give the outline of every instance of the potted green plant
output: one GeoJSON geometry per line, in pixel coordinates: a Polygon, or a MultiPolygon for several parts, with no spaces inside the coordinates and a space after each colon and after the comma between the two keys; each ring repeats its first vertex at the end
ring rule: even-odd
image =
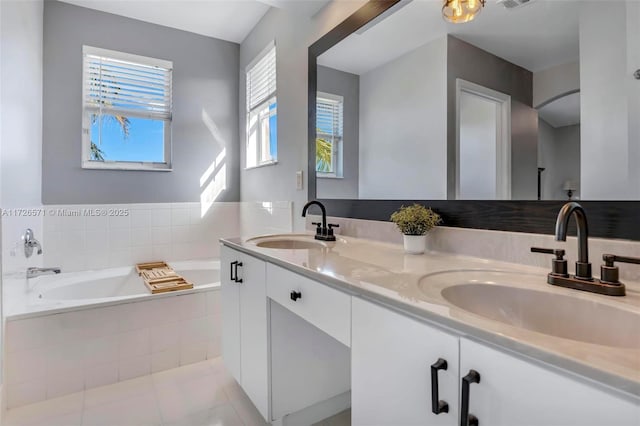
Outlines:
{"type": "Polygon", "coordinates": [[[431,209],[419,204],[414,204],[410,206],[403,206],[398,210],[392,214],[390,219],[404,235],[404,246],[405,252],[412,254],[419,254],[424,253],[426,244],[426,234],[433,228],[442,222],[441,217],[431,209]]]}

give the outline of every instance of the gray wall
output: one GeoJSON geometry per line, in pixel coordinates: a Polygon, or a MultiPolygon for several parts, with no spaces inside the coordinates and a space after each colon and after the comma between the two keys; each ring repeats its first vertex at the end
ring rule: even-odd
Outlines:
{"type": "Polygon", "coordinates": [[[511,108],[511,200],[536,200],[537,198],[538,134],[538,114],[536,110],[521,102],[512,100],[511,108]]]}
{"type": "Polygon", "coordinates": [[[343,96],[343,145],[342,149],[343,165],[343,178],[317,178],[317,198],[335,198],[358,199],[359,149],[359,111],[360,81],[358,75],[345,72],[322,66],[318,66],[317,83],[317,91],[343,96]]]}
{"type": "MultiPolygon", "coordinates": [[[[580,125],[575,125],[555,128],[540,118],[539,123],[539,135],[538,152],[539,166],[545,168],[542,174],[542,200],[567,200],[567,193],[562,189],[565,181],[570,180],[580,183],[580,125]]],[[[574,192],[573,197],[580,199],[580,190],[574,192]]]]}
{"type": "Polygon", "coordinates": [[[44,204],[179,202],[201,201],[200,179],[222,150],[226,148],[226,189],[216,201],[235,201],[239,199],[238,140],[238,85],[239,45],[191,33],[54,1],[46,1],[44,9],[44,66],[42,200],[44,204]],[[82,70],[82,44],[174,61],[173,92],[174,109],[172,126],[173,172],[89,170],[81,168],[82,70]]]}
{"type": "Polygon", "coordinates": [[[447,39],[443,37],[428,43],[390,62],[361,75],[360,102],[360,199],[446,199],[447,192],[446,169],[447,160],[446,137],[447,39]]]}
{"type": "Polygon", "coordinates": [[[536,199],[537,192],[537,150],[530,145],[537,143],[537,123],[533,126],[533,114],[538,114],[532,109],[533,87],[533,77],[532,72],[449,35],[447,49],[447,157],[447,189],[449,199],[455,199],[456,154],[455,150],[456,140],[456,79],[460,78],[506,94],[511,96],[512,110],[512,121],[512,198],[523,199],[536,199]],[[533,179],[534,192],[530,193],[529,179],[533,179]],[[521,162],[529,157],[530,164],[521,162]]]}

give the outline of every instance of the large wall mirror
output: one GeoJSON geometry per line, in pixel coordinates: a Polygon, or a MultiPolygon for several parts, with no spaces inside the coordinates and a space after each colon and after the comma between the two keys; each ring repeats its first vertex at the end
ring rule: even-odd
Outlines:
{"type": "Polygon", "coordinates": [[[392,207],[390,200],[430,200],[445,209],[482,206],[499,212],[501,205],[517,211],[531,203],[516,205],[506,201],[556,201],[540,205],[552,209],[567,200],[595,201],[614,200],[618,203],[592,203],[594,207],[635,211],[639,204],[618,201],[640,201],[640,2],[633,0],[534,0],[527,2],[489,0],[473,21],[458,25],[444,21],[441,0],[371,1],[355,14],[310,47],[310,107],[309,140],[310,194],[335,206],[350,206],[351,215],[373,205],[392,207]]]}

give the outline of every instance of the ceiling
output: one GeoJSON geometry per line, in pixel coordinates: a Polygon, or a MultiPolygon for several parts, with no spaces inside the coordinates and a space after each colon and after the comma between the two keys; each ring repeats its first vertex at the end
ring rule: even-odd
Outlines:
{"type": "Polygon", "coordinates": [[[242,42],[271,6],[280,8],[302,16],[310,17],[330,1],[328,0],[151,0],[61,0],[63,2],[165,26],[238,43],[242,42]]]}
{"type": "Polygon", "coordinates": [[[579,124],[580,122],[580,93],[576,92],[559,98],[537,109],[539,116],[553,127],[555,128],[579,124]]]}
{"type": "Polygon", "coordinates": [[[486,6],[474,21],[464,24],[450,24],[444,21],[441,14],[442,0],[414,0],[361,34],[353,34],[321,56],[318,60],[320,64],[356,74],[362,74],[407,53],[428,42],[450,34],[534,72],[577,60],[579,53],[579,37],[578,30],[579,10],[574,0],[536,0],[525,6],[509,10],[492,0],[488,0],[486,6]]]}

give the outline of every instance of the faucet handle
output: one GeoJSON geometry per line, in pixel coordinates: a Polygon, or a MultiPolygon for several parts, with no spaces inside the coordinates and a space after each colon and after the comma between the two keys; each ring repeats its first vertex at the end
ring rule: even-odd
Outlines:
{"type": "Polygon", "coordinates": [[[553,249],[545,248],[531,247],[531,252],[535,253],[550,254],[554,255],[556,256],[556,260],[562,260],[566,253],[564,249],[553,249]]]}
{"type": "Polygon", "coordinates": [[[337,224],[328,224],[328,236],[332,236],[334,235],[334,231],[333,228],[337,228],[340,226],[337,224]]]}
{"type": "Polygon", "coordinates": [[[603,254],[602,258],[605,264],[601,266],[601,281],[607,283],[616,284],[620,284],[619,277],[619,268],[613,264],[616,262],[635,264],[640,264],[640,258],[627,257],[610,254],[603,254]]]}
{"type": "Polygon", "coordinates": [[[568,277],[568,270],[567,261],[564,257],[566,253],[564,249],[553,249],[545,248],[531,247],[531,252],[535,253],[550,254],[557,256],[552,261],[552,270],[551,274],[557,276],[568,277]]]}

